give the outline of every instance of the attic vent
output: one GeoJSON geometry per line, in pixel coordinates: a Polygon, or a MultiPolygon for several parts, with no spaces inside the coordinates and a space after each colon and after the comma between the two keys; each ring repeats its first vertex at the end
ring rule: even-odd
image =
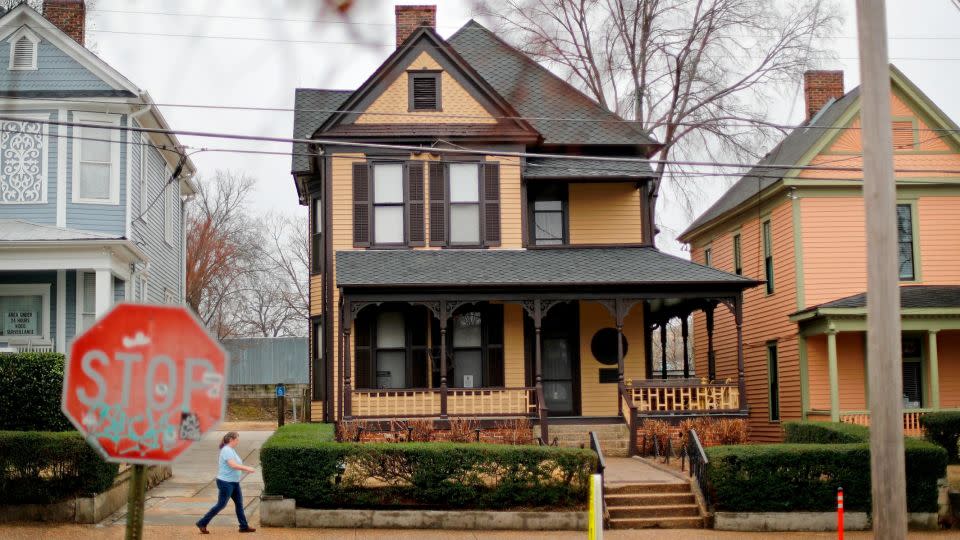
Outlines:
{"type": "Polygon", "coordinates": [[[414,111],[440,111],[440,72],[429,72],[427,73],[410,73],[409,78],[409,110],[414,111]]]}
{"type": "Polygon", "coordinates": [[[27,34],[23,34],[15,38],[10,41],[10,58],[9,69],[14,70],[33,70],[37,69],[37,40],[33,39],[27,34]]]}
{"type": "Polygon", "coordinates": [[[908,120],[906,121],[894,121],[892,125],[894,148],[896,150],[913,150],[915,143],[915,129],[912,121],[908,120]]]}

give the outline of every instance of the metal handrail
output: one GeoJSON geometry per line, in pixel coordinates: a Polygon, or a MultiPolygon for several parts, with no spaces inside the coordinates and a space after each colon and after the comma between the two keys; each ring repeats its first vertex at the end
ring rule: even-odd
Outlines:
{"type": "Polygon", "coordinates": [[[604,481],[605,461],[597,434],[593,431],[589,432],[590,442],[590,448],[597,454],[598,460],[596,472],[601,477],[599,498],[601,502],[601,510],[605,516],[606,508],[604,493],[604,481]]]}
{"type": "Polygon", "coordinates": [[[638,419],[638,408],[634,401],[630,392],[622,381],[618,383],[618,390],[620,402],[619,407],[629,429],[629,441],[628,454],[631,456],[638,455],[637,437],[638,419]],[[623,403],[627,403],[627,411],[623,410],[623,403]]]}
{"type": "Polygon", "coordinates": [[[697,484],[708,508],[710,504],[709,493],[707,489],[707,482],[706,469],[709,463],[709,460],[701,443],[700,439],[695,430],[690,429],[686,453],[689,460],[689,477],[696,477],[697,484]]]}

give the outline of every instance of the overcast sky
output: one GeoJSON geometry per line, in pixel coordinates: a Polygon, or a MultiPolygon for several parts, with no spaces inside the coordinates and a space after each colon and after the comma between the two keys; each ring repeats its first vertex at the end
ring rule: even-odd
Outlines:
{"type": "MultiPolygon", "coordinates": [[[[87,38],[100,56],[150,94],[157,103],[291,108],[296,87],[355,89],[378,67],[394,48],[394,5],[400,3],[432,3],[379,0],[354,0],[348,23],[320,0],[98,0],[88,14],[93,27],[87,38]]],[[[960,12],[950,0],[887,0],[891,60],[951,117],[960,120],[960,75],[960,12]]],[[[259,183],[255,209],[288,213],[300,212],[290,172],[290,157],[203,152],[192,157],[203,176],[221,168],[253,175],[259,183]]],[[[286,136],[292,133],[292,112],[195,109],[163,106],[162,111],[174,129],[286,136]]],[[[853,1],[841,1],[847,19],[843,32],[827,45],[836,51],[836,60],[823,61],[822,68],[844,70],[847,90],[859,83],[853,1]]],[[[438,32],[446,38],[470,19],[469,0],[438,0],[438,32]]],[[[793,91],[772,107],[781,113],[773,121],[795,124],[803,120],[802,92],[793,91]]],[[[247,143],[181,137],[184,144],[208,147],[290,151],[287,144],[247,143]]],[[[670,228],[682,228],[690,220],[679,211],[670,211],[663,217],[670,228]]],[[[704,179],[715,187],[696,211],[704,210],[721,192],[716,180],[704,179]]]]}

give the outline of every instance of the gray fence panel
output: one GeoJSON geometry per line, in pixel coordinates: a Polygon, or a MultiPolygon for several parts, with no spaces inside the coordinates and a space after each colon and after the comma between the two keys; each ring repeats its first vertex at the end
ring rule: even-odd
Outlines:
{"type": "Polygon", "coordinates": [[[250,384],[307,384],[309,380],[307,337],[282,337],[280,338],[232,338],[222,340],[222,344],[230,353],[231,363],[229,375],[229,385],[250,384]]]}

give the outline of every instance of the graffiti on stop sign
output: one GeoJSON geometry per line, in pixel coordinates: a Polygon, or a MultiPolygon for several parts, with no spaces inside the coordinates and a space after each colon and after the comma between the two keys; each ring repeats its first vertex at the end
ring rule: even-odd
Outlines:
{"type": "Polygon", "coordinates": [[[212,399],[219,399],[223,388],[223,377],[214,372],[210,360],[201,358],[186,358],[181,374],[172,358],[164,354],[145,359],[143,354],[129,351],[116,352],[112,358],[104,350],[92,349],[80,359],[82,372],[94,382],[97,389],[93,395],[88,395],[85,388],[76,388],[76,398],[90,408],[82,421],[90,435],[109,440],[116,444],[123,440],[130,441],[130,448],[119,453],[138,452],[142,455],[159,448],[169,450],[178,443],[178,439],[200,440],[199,425],[191,403],[194,392],[200,392],[212,399]],[[129,416],[125,413],[130,405],[130,393],[140,390],[131,386],[133,368],[146,361],[146,375],[142,390],[147,405],[146,414],[129,416]],[[111,362],[120,362],[123,367],[123,384],[118,401],[111,403],[106,402],[109,389],[102,370],[109,369],[111,362]],[[176,404],[178,385],[182,385],[181,401],[176,404]]]}
{"type": "Polygon", "coordinates": [[[119,304],[74,342],[65,375],[63,409],[74,424],[108,459],[148,464],[171,461],[222,419],[225,399],[227,355],[190,313],[181,307],[119,304]]]}

